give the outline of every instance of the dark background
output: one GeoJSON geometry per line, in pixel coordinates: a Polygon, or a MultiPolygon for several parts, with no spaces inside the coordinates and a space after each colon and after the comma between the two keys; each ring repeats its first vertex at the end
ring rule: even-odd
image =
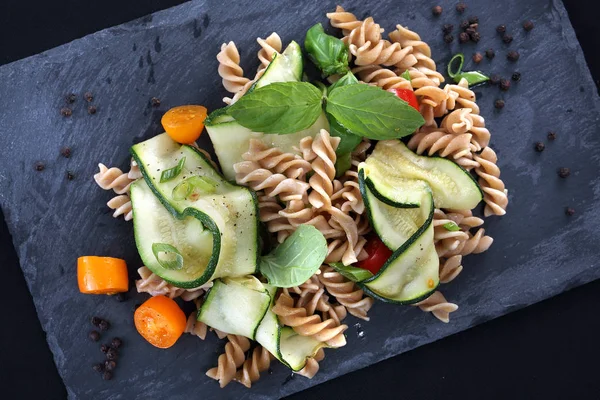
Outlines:
{"type": "MultiPolygon", "coordinates": [[[[306,397],[360,399],[376,397],[380,399],[449,399],[564,398],[597,399],[600,395],[598,368],[592,367],[600,355],[598,306],[600,302],[600,281],[596,281],[553,298],[410,352],[323,384],[291,397],[297,399],[306,397]]],[[[62,399],[67,395],[55,367],[18,262],[3,216],[0,218],[0,256],[2,321],[0,327],[0,398],[62,399]]],[[[184,2],[180,0],[106,0],[100,1],[62,0],[0,0],[0,65],[32,55],[94,32],[184,2]]],[[[594,12],[577,0],[565,0],[565,4],[596,83],[600,81],[600,57],[596,49],[600,47],[600,33],[594,12]]],[[[435,5],[424,2],[424,7],[435,5]]]]}

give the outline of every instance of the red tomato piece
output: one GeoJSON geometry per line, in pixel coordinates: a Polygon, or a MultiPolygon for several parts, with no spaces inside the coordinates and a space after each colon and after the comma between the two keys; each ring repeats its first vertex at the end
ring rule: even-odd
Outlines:
{"type": "Polygon", "coordinates": [[[355,266],[368,270],[374,274],[376,274],[390,257],[393,253],[381,240],[377,235],[373,235],[368,241],[364,248],[368,255],[368,258],[358,262],[355,266]]]}
{"type": "Polygon", "coordinates": [[[419,104],[417,100],[416,96],[412,90],[408,89],[396,88],[398,89],[395,89],[396,96],[405,101],[411,106],[417,110],[418,112],[419,110],[419,104]]]}

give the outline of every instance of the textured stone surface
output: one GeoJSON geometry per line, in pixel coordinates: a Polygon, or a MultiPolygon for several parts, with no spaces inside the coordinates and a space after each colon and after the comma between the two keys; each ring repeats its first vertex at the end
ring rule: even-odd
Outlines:
{"type": "MultiPolygon", "coordinates": [[[[274,366],[272,375],[267,374],[249,391],[235,383],[222,390],[203,373],[215,364],[222,347],[213,335],[205,342],[186,336],[168,351],[157,350],[138,337],[132,322],[134,306],[146,297],[138,294],[124,304],[102,296],[85,296],[77,293],[75,259],[82,254],[110,255],[127,259],[133,277],[139,264],[129,223],[113,219],[104,204],[113,195],[97,188],[91,178],[98,162],[127,168],[129,146],[160,131],[159,117],[171,106],[187,103],[201,103],[215,109],[224,94],[216,70],[216,54],[222,41],[236,40],[242,52],[243,65],[251,72],[257,66],[255,38],[277,30],[285,41],[302,39],[307,28],[318,21],[328,26],[324,13],[335,8],[335,2],[274,1],[265,10],[265,1],[233,6],[220,2],[192,2],[90,36],[30,58],[0,68],[0,200],[36,307],[61,375],[72,399],[191,398],[261,398],[280,397],[465,329],[600,277],[597,201],[600,195],[599,140],[600,101],[564,8],[559,1],[539,0],[524,2],[513,0],[505,2],[473,2],[465,15],[479,15],[482,41],[461,47],[469,60],[473,51],[494,47],[498,56],[477,66],[483,71],[508,76],[517,69],[523,76],[506,94],[491,86],[476,89],[510,195],[509,213],[506,217],[488,219],[485,227],[496,240],[489,253],[466,258],[464,271],[456,281],[441,288],[448,299],[461,305],[447,326],[416,309],[376,303],[369,322],[359,322],[365,337],[358,338],[356,320],[349,318],[348,346],[328,352],[315,379],[293,378],[283,366],[274,366]],[[113,381],[103,382],[89,366],[103,358],[98,346],[87,339],[92,314],[107,318],[113,326],[100,343],[119,335],[126,343],[113,381]],[[510,47],[522,53],[518,64],[510,64],[505,58],[507,48],[493,30],[499,23],[505,23],[516,38],[510,47]],[[70,119],[58,113],[68,92],[78,93],[70,119]],[[98,113],[90,116],[82,95],[91,90],[98,113]],[[526,35],[520,25],[525,18],[535,21],[535,29],[526,35]],[[555,170],[566,165],[573,172],[568,179],[559,179],[555,170]],[[500,113],[492,108],[495,98],[506,98],[506,106],[500,113]],[[539,140],[547,142],[544,153],[535,153],[533,143],[539,140]],[[63,146],[71,146],[73,155],[67,160],[58,153],[63,146]],[[154,96],[161,98],[161,107],[151,108],[149,101],[154,96]],[[558,133],[555,142],[545,141],[549,129],[558,133]],[[575,217],[565,217],[564,207],[575,207],[575,217]],[[46,170],[36,173],[34,163],[45,162],[46,170]],[[73,182],[66,179],[67,170],[75,174],[73,182]]],[[[397,22],[417,31],[430,46],[441,71],[459,47],[456,40],[450,47],[442,42],[441,23],[460,24],[451,1],[439,1],[446,11],[435,20],[428,7],[415,2],[381,1],[366,7],[355,1],[343,3],[360,17],[370,14],[389,32],[397,22]]]]}

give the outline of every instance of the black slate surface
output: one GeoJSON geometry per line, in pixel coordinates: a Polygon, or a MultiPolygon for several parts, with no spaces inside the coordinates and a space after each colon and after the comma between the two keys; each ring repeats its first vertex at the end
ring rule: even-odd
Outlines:
{"type": "MultiPolygon", "coordinates": [[[[290,380],[288,371],[277,366],[249,391],[236,384],[224,390],[203,375],[222,349],[213,336],[206,343],[188,336],[167,352],[155,349],[140,339],[131,323],[133,307],[144,295],[121,304],[110,298],[79,295],[75,282],[75,257],[84,254],[103,254],[126,258],[133,274],[139,264],[128,223],[113,220],[104,204],[111,195],[98,189],[90,178],[99,162],[127,166],[127,148],[135,142],[159,132],[159,116],[170,106],[185,103],[203,103],[215,109],[222,94],[214,57],[222,41],[236,40],[248,71],[256,65],[254,37],[278,31],[284,40],[301,40],[306,29],[316,21],[327,22],[323,13],[333,9],[335,4],[274,2],[266,16],[263,3],[250,3],[235,10],[225,4],[193,2],[94,35],[0,69],[0,149],[0,200],[43,326],[71,398],[186,398],[200,395],[204,398],[278,397],[359,368],[535,302],[599,277],[596,227],[600,221],[594,209],[599,194],[598,127],[600,107],[593,83],[561,2],[541,1],[517,2],[470,4],[468,15],[478,14],[483,38],[476,49],[496,48],[499,54],[491,64],[485,61],[478,68],[506,75],[518,68],[524,78],[505,95],[490,87],[477,89],[482,110],[492,134],[492,144],[498,154],[511,201],[507,217],[490,219],[485,225],[497,241],[488,253],[467,258],[464,271],[455,282],[442,288],[448,299],[461,305],[448,326],[412,308],[375,304],[369,323],[359,322],[365,337],[359,338],[352,318],[346,348],[328,352],[319,374],[311,381],[298,376],[290,380]],[[122,336],[126,344],[114,381],[106,383],[93,373],[89,365],[102,357],[97,345],[87,341],[88,320],[94,313],[109,319],[114,325],[107,337],[122,336]],[[519,50],[522,58],[513,67],[504,58],[507,48],[494,33],[495,25],[508,22],[516,38],[510,48],[519,50]],[[59,116],[65,94],[71,91],[79,94],[70,119],[59,116]],[[555,130],[559,137],[540,155],[531,150],[533,142],[545,139],[547,130],[555,130]],[[99,113],[88,116],[81,93],[92,90],[99,113]],[[519,26],[523,18],[533,18],[537,28],[526,35],[519,26]],[[564,181],[556,176],[557,167],[570,166],[573,175],[564,181]],[[508,105],[500,113],[491,105],[496,97],[505,97],[508,105]],[[74,153],[70,159],[61,158],[59,148],[69,145],[74,153]],[[562,211],[567,204],[578,210],[575,217],[567,218],[562,211]],[[153,96],[161,97],[161,107],[153,110],[147,101],[153,96]],[[45,171],[35,172],[33,165],[40,160],[46,164],[45,171]],[[65,179],[66,170],[75,173],[75,181],[65,179]]],[[[448,47],[441,41],[440,22],[459,22],[450,2],[440,2],[447,12],[436,22],[427,8],[406,2],[382,2],[374,5],[349,7],[361,17],[371,13],[389,32],[397,22],[419,32],[430,45],[440,69],[459,45],[448,47]]],[[[468,56],[476,47],[470,44],[463,49],[468,56]]]]}

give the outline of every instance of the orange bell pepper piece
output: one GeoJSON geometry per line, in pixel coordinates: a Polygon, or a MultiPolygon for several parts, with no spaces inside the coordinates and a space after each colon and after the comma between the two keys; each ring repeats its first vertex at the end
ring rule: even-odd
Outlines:
{"type": "Polygon", "coordinates": [[[159,348],[168,348],[175,344],[184,331],[186,326],[186,318],[184,313],[173,299],[161,295],[150,298],[135,311],[134,320],[137,331],[152,345],[159,348]]]}
{"type": "Polygon", "coordinates": [[[201,134],[204,128],[204,122],[207,116],[207,110],[205,107],[196,105],[185,105],[177,107],[171,109],[164,114],[161,120],[163,127],[168,135],[176,142],[184,144],[191,144],[197,140],[201,134]]]}
{"type": "Polygon", "coordinates": [[[126,264],[124,260],[116,258],[91,256],[84,256],[78,258],[77,268],[78,282],[80,292],[86,294],[113,294],[121,292],[125,292],[129,291],[128,273],[126,264]]]}

